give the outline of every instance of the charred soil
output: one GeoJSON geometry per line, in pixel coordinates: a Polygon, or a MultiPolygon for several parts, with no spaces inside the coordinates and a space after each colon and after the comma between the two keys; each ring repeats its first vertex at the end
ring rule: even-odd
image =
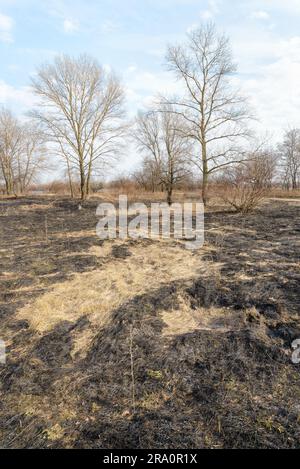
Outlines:
{"type": "Polygon", "coordinates": [[[180,243],[144,240],[130,241],[101,241],[95,234],[97,200],[90,200],[79,212],[76,203],[51,197],[0,201],[0,337],[7,345],[7,363],[0,366],[0,445],[6,448],[300,448],[300,366],[292,363],[292,341],[300,337],[299,261],[300,205],[277,201],[268,203],[255,213],[245,217],[224,211],[212,211],[206,214],[206,242],[202,249],[188,253],[180,243]]]}

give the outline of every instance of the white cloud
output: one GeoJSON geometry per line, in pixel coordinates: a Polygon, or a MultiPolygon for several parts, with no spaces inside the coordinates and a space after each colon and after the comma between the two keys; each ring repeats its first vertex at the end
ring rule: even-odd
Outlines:
{"type": "Polygon", "coordinates": [[[213,12],[212,12],[209,10],[204,10],[201,14],[201,18],[204,20],[208,20],[213,18],[214,16],[213,12]]]}
{"type": "Polygon", "coordinates": [[[12,18],[6,15],[0,13],[0,41],[3,42],[9,43],[13,42],[12,29],[13,31],[14,22],[12,18]]]}
{"type": "Polygon", "coordinates": [[[28,111],[35,103],[36,99],[32,93],[30,88],[26,86],[17,88],[12,86],[8,84],[4,81],[0,79],[0,105],[11,108],[11,109],[19,114],[19,115],[28,111]]]}
{"type": "Polygon", "coordinates": [[[118,29],[118,25],[112,21],[108,20],[101,25],[101,29],[104,34],[109,34],[116,31],[118,29]]]}
{"type": "Polygon", "coordinates": [[[203,20],[208,20],[212,19],[217,15],[220,13],[219,1],[217,0],[209,0],[208,3],[208,7],[207,9],[202,11],[200,15],[203,20]]]}
{"type": "Polygon", "coordinates": [[[257,0],[252,2],[259,8],[272,8],[272,10],[279,10],[286,13],[291,14],[300,14],[300,4],[299,0],[289,0],[285,1],[279,0],[257,0]]]}
{"type": "MultiPolygon", "coordinates": [[[[187,28],[186,32],[189,34],[191,33],[199,27],[199,24],[197,23],[195,23],[191,25],[187,28]]],[[[201,17],[204,19],[206,18],[201,17]]],[[[209,19],[208,17],[207,19],[209,19]]]]}
{"type": "Polygon", "coordinates": [[[137,70],[137,65],[133,64],[134,65],[130,65],[127,69],[126,72],[130,74],[136,72],[137,70]]]}
{"type": "Polygon", "coordinates": [[[125,76],[125,83],[128,107],[130,117],[133,117],[137,110],[148,106],[153,103],[153,102],[159,94],[166,95],[175,95],[180,93],[182,89],[182,84],[179,82],[172,79],[172,75],[167,72],[155,72],[157,73],[139,69],[133,70],[129,68],[125,76]]]}
{"type": "Polygon", "coordinates": [[[250,18],[261,20],[266,20],[270,19],[270,15],[265,11],[263,10],[259,10],[252,12],[250,16],[252,17],[250,18]]]}
{"type": "Polygon", "coordinates": [[[300,92],[299,88],[300,76],[300,37],[295,37],[288,40],[276,40],[272,37],[272,43],[267,44],[266,51],[269,49],[270,59],[269,63],[265,61],[257,64],[252,69],[253,76],[246,78],[241,77],[240,83],[245,93],[249,96],[254,107],[257,110],[260,121],[258,125],[264,127],[264,129],[269,130],[274,133],[274,141],[278,141],[284,129],[289,125],[300,127],[300,118],[299,114],[300,102],[300,92]]]}
{"type": "Polygon", "coordinates": [[[65,33],[68,34],[72,34],[77,31],[79,30],[80,25],[78,21],[77,20],[69,19],[65,19],[63,22],[63,28],[65,33]]]}

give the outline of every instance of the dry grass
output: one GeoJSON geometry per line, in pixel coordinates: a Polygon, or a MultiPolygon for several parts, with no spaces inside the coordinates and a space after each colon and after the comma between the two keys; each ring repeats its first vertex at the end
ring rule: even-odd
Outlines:
{"type": "Polygon", "coordinates": [[[296,198],[294,199],[300,198],[300,190],[293,190],[287,191],[279,188],[277,189],[273,189],[270,193],[270,197],[286,199],[296,198]]]}
{"type": "MultiPolygon", "coordinates": [[[[146,245],[142,242],[130,248],[130,256],[125,259],[109,259],[101,269],[88,273],[77,275],[71,280],[58,284],[50,291],[39,297],[32,303],[27,305],[17,313],[18,319],[28,320],[32,328],[41,333],[51,330],[62,321],[68,321],[75,322],[83,316],[87,317],[93,326],[75,339],[75,347],[73,353],[83,349],[88,349],[88,344],[92,339],[95,333],[109,321],[112,311],[135,296],[144,294],[176,280],[196,278],[204,265],[200,252],[187,251],[179,245],[168,242],[159,242],[146,245]]],[[[112,246],[121,244],[108,241],[101,247],[92,247],[92,253],[102,257],[109,256],[112,246]]]]}
{"type": "MultiPolygon", "coordinates": [[[[150,201],[153,202],[166,202],[166,194],[160,191],[156,192],[149,192],[138,189],[124,190],[110,189],[105,190],[97,194],[93,194],[93,199],[103,199],[112,203],[117,203],[120,195],[127,195],[129,203],[150,201]]],[[[173,194],[173,202],[197,201],[201,202],[201,196],[200,192],[187,192],[176,190],[173,194]]]]}
{"type": "Polygon", "coordinates": [[[164,311],[161,315],[166,326],[162,332],[163,336],[170,337],[191,333],[195,331],[216,331],[225,333],[227,332],[240,331],[245,327],[247,318],[259,316],[257,311],[254,308],[232,315],[232,310],[229,308],[220,308],[216,307],[204,308],[191,308],[188,298],[180,296],[178,300],[179,308],[175,310],[164,311]]]}

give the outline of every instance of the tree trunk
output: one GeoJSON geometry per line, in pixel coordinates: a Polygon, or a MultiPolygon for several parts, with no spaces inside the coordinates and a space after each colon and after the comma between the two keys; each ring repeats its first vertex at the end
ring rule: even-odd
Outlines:
{"type": "Polygon", "coordinates": [[[86,198],[86,189],[85,182],[83,181],[81,181],[80,188],[81,200],[85,200],[86,198]]]}
{"type": "Polygon", "coordinates": [[[203,172],[202,185],[202,198],[204,206],[206,207],[208,203],[208,197],[207,193],[208,187],[208,169],[207,156],[206,143],[202,143],[202,168],[203,172]]]}
{"type": "Polygon", "coordinates": [[[90,193],[90,185],[91,179],[92,163],[92,159],[89,164],[88,173],[86,181],[86,198],[88,198],[90,193]]]}
{"type": "Polygon", "coordinates": [[[81,168],[80,171],[80,190],[81,200],[85,200],[86,196],[86,185],[85,176],[83,168],[81,168]]]}
{"type": "Polygon", "coordinates": [[[86,182],[86,198],[89,198],[90,192],[90,176],[88,176],[86,182]]]}
{"type": "Polygon", "coordinates": [[[11,195],[11,192],[8,181],[6,179],[5,183],[6,187],[6,193],[8,196],[11,195]]]}
{"type": "Polygon", "coordinates": [[[167,191],[167,202],[170,207],[172,204],[172,195],[173,191],[172,187],[169,187],[167,191]]]}
{"type": "Polygon", "coordinates": [[[68,158],[66,159],[67,161],[67,167],[69,183],[70,190],[70,194],[72,199],[74,198],[74,192],[72,178],[70,164],[68,158]]]}
{"type": "Polygon", "coordinates": [[[12,195],[13,191],[13,183],[11,174],[9,169],[7,176],[6,174],[5,179],[6,191],[8,196],[12,195]]]}

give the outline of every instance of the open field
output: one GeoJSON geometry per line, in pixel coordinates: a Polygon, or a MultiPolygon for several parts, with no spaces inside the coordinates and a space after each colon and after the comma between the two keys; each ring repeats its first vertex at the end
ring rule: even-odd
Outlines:
{"type": "Polygon", "coordinates": [[[6,448],[293,448],[300,447],[300,366],[291,362],[291,342],[300,337],[300,262],[300,201],[270,200],[252,215],[241,216],[215,204],[206,215],[205,247],[189,252],[177,241],[129,240],[101,241],[95,234],[97,200],[87,201],[79,212],[76,202],[54,196],[0,200],[0,337],[7,344],[7,364],[0,366],[0,446],[6,448]]]}

